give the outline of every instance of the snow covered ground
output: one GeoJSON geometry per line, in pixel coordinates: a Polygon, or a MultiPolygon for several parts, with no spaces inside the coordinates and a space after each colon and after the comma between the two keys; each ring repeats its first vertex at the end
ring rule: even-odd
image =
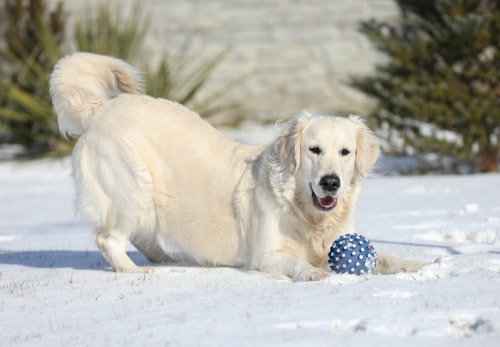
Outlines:
{"type": "MultiPolygon", "coordinates": [[[[497,346],[500,338],[500,175],[388,177],[375,177],[364,182],[357,213],[357,231],[371,239],[377,250],[415,259],[432,260],[441,256],[442,263],[429,265],[418,273],[387,276],[366,276],[334,275],[316,283],[294,283],[259,273],[230,268],[201,268],[187,263],[158,267],[153,274],[118,274],[111,271],[94,244],[91,229],[76,217],[73,210],[74,193],[68,159],[20,163],[0,162],[0,346],[115,346],[363,346],[497,346]]],[[[140,264],[148,263],[141,254],[130,248],[132,257],[140,264]]]]}

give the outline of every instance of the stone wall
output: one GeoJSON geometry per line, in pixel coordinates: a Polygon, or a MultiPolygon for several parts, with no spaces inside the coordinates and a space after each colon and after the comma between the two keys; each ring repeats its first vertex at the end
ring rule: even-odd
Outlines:
{"type": "MultiPolygon", "coordinates": [[[[226,47],[230,49],[227,57],[215,72],[206,91],[215,89],[241,76],[246,76],[242,84],[228,92],[224,101],[241,103],[243,115],[255,117],[270,117],[291,115],[304,108],[326,113],[364,112],[367,108],[367,98],[345,85],[351,74],[366,74],[373,71],[375,63],[382,58],[358,31],[359,21],[371,18],[394,20],[399,15],[394,0],[173,0],[115,0],[109,2],[114,6],[130,9],[139,4],[153,13],[153,26],[147,44],[158,51],[165,49],[174,53],[186,38],[194,33],[195,43],[209,53],[226,47]]],[[[72,15],[71,19],[78,18],[84,7],[88,7],[88,2],[79,0],[63,0],[66,8],[72,15]]]]}

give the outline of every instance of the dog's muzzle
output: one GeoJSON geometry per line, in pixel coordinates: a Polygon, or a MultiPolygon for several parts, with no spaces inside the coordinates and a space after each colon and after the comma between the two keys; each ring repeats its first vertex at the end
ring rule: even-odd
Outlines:
{"type": "Polygon", "coordinates": [[[318,197],[313,188],[311,183],[310,186],[313,202],[316,208],[323,212],[327,212],[331,210],[335,207],[337,203],[337,198],[333,196],[335,196],[337,192],[340,187],[340,180],[338,176],[334,175],[326,175],[321,178],[319,185],[324,193],[326,193],[324,197],[318,197]]]}

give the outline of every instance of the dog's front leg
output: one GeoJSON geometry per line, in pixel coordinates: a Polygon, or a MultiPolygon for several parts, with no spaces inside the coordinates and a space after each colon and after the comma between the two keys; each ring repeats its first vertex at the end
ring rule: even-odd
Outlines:
{"type": "Polygon", "coordinates": [[[267,216],[258,221],[257,235],[253,249],[252,266],[254,269],[276,275],[284,275],[296,281],[316,281],[326,277],[327,273],[322,269],[314,266],[307,262],[304,255],[304,260],[300,256],[301,251],[289,247],[290,243],[286,241],[286,236],[280,232],[278,221],[271,216],[267,216]]]}
{"type": "Polygon", "coordinates": [[[329,276],[323,269],[315,267],[302,259],[277,251],[261,254],[261,258],[257,267],[258,270],[269,273],[279,275],[284,275],[291,278],[294,281],[317,281],[329,276]]]}

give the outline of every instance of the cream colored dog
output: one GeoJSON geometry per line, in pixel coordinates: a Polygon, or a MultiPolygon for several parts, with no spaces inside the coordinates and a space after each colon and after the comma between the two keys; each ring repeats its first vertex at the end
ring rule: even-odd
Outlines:
{"type": "MultiPolygon", "coordinates": [[[[179,104],[141,94],[140,75],[129,65],[118,59],[86,53],[77,53],[59,60],[50,78],[50,88],[62,135],[80,136],[73,153],[73,170],[77,193],[77,205],[81,214],[96,228],[96,244],[115,271],[138,272],[151,270],[136,266],[125,252],[128,240],[153,262],[168,262],[179,251],[205,266],[242,266],[274,274],[283,274],[295,280],[317,280],[326,276],[327,255],[333,240],[345,232],[354,232],[354,207],[359,191],[358,181],[367,174],[377,159],[379,149],[371,132],[357,116],[345,118],[312,115],[304,111],[287,123],[281,135],[267,147],[248,147],[228,139],[193,112],[179,104]]],[[[380,254],[378,272],[416,271],[422,264],[380,254]]]]}

